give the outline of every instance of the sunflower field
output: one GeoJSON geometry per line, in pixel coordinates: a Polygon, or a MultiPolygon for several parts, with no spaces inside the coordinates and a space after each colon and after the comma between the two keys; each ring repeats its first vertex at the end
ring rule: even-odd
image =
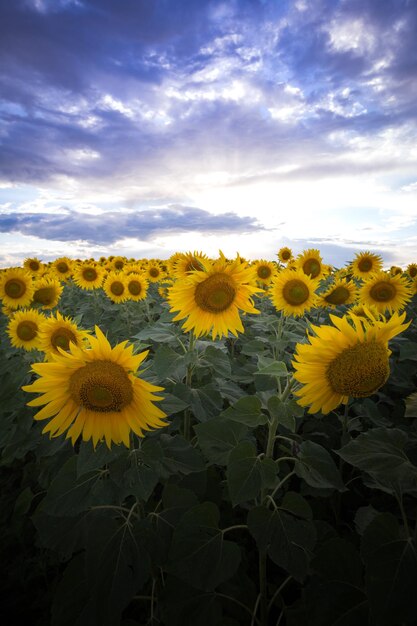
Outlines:
{"type": "Polygon", "coordinates": [[[38,626],[416,626],[417,610],[417,263],[384,269],[383,258],[370,251],[360,252],[342,269],[325,265],[319,250],[309,248],[296,256],[286,247],[279,250],[275,261],[205,256],[202,252],[177,253],[168,259],[129,259],[119,256],[82,260],[62,257],[48,263],[29,257],[21,266],[0,269],[0,377],[0,502],[2,582],[1,612],[11,625],[23,621],[38,626]]]}

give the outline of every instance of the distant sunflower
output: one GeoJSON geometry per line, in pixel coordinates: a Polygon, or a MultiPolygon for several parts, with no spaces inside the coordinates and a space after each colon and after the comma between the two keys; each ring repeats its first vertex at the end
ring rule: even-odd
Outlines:
{"type": "Polygon", "coordinates": [[[34,290],[32,278],[31,274],[23,268],[9,268],[0,274],[0,298],[5,306],[14,309],[21,307],[27,307],[31,303],[34,290]]]}
{"type": "Polygon", "coordinates": [[[88,332],[80,329],[70,318],[63,316],[58,310],[55,315],[49,316],[41,325],[39,333],[39,350],[45,352],[47,358],[51,359],[52,355],[60,355],[59,348],[68,352],[71,343],[77,346],[81,346],[85,343],[89,336],[88,332]]]}
{"type": "Polygon", "coordinates": [[[57,258],[52,264],[52,269],[61,281],[65,281],[69,279],[72,273],[73,267],[73,262],[66,256],[57,258]]]}
{"type": "Polygon", "coordinates": [[[417,276],[417,263],[411,263],[407,266],[406,271],[406,273],[412,278],[416,278],[417,276]]]}
{"type": "Polygon", "coordinates": [[[353,315],[340,318],[330,314],[331,321],[335,325],[312,326],[315,336],[309,336],[310,344],[297,344],[293,364],[295,371],[294,378],[304,386],[295,392],[298,403],[302,406],[309,406],[308,412],[328,414],[342,403],[347,404],[349,397],[358,398],[370,396],[384,385],[390,374],[388,341],[408,328],[410,322],[404,324],[405,312],[400,316],[395,312],[388,322],[375,320],[372,325],[353,315]]]}
{"type": "Polygon", "coordinates": [[[188,276],[191,272],[196,271],[204,271],[204,267],[201,261],[203,259],[207,259],[207,256],[200,252],[188,252],[186,253],[177,253],[176,259],[173,268],[173,272],[174,276],[181,278],[188,276]]]}
{"type": "Polygon", "coordinates": [[[92,440],[94,447],[104,439],[109,449],[113,443],[130,447],[130,431],[141,437],[145,431],[166,426],[166,414],[153,403],[163,400],[154,393],[164,390],[136,376],[136,371],[148,354],[148,350],[134,356],[132,345],[127,346],[127,341],[120,343],[113,348],[99,328],[95,326],[96,338],[90,337],[91,349],[84,350],[72,344],[69,352],[55,355],[52,363],[36,363],[31,368],[40,377],[35,382],[22,388],[26,392],[43,394],[28,403],[31,406],[44,406],[34,416],[34,420],[49,420],[42,432],[54,437],[65,433],[74,445],[80,435],[84,441],[92,440]]]}
{"type": "Polygon", "coordinates": [[[402,268],[398,266],[391,266],[390,270],[390,274],[393,275],[401,275],[403,272],[402,268]]]}
{"type": "Polygon", "coordinates": [[[168,301],[171,306],[171,311],[179,311],[174,321],[188,318],[182,327],[188,332],[193,330],[197,337],[211,332],[213,338],[227,336],[229,331],[236,336],[238,332],[245,332],[238,312],[253,313],[260,313],[254,306],[251,296],[261,290],[252,284],[253,278],[253,270],[244,263],[238,261],[228,262],[223,255],[215,262],[203,260],[205,271],[194,271],[186,280],[178,280],[173,286],[168,289],[168,301]]]}
{"type": "Polygon", "coordinates": [[[347,305],[353,303],[357,298],[357,289],[354,283],[343,279],[339,279],[334,282],[324,293],[320,294],[319,304],[322,306],[335,308],[340,305],[347,305]]]}
{"type": "Polygon", "coordinates": [[[366,319],[371,323],[378,319],[380,321],[385,319],[384,315],[377,310],[377,308],[371,305],[367,306],[363,304],[357,304],[349,309],[349,314],[354,315],[359,318],[362,317],[366,319]]]}
{"type": "Polygon", "coordinates": [[[106,277],[103,283],[103,289],[106,294],[111,301],[115,303],[120,303],[125,301],[128,297],[128,292],[126,284],[126,280],[124,276],[121,272],[110,271],[106,277]]]}
{"type": "Polygon", "coordinates": [[[45,316],[36,310],[32,309],[27,309],[20,311],[16,311],[9,321],[7,328],[7,334],[9,335],[12,345],[17,348],[24,348],[25,350],[30,351],[39,347],[39,332],[42,322],[45,321],[45,316]]]}
{"type": "Polygon", "coordinates": [[[368,278],[371,274],[382,269],[382,260],[381,256],[371,252],[365,251],[366,252],[357,253],[351,263],[350,269],[355,277],[362,279],[368,278]]]}
{"type": "Polygon", "coordinates": [[[300,316],[304,314],[317,304],[317,297],[315,293],[317,282],[313,280],[300,268],[294,270],[286,268],[275,276],[270,288],[270,296],[275,308],[279,311],[283,311],[284,315],[300,316]]]}
{"type": "Polygon", "coordinates": [[[63,290],[63,288],[60,282],[57,278],[49,277],[44,277],[37,280],[34,285],[33,304],[39,305],[43,309],[53,309],[58,303],[63,290]]]}
{"type": "Polygon", "coordinates": [[[273,262],[264,260],[259,260],[254,262],[252,266],[254,270],[255,276],[255,280],[263,286],[270,284],[274,277],[277,272],[276,267],[273,262]]]}
{"type": "Polygon", "coordinates": [[[73,272],[73,279],[76,285],[81,288],[87,290],[93,290],[101,287],[105,276],[105,272],[104,268],[93,261],[78,263],[73,272]]]}
{"type": "Polygon", "coordinates": [[[286,263],[292,259],[293,259],[293,255],[292,250],[288,247],[283,247],[281,248],[280,248],[277,255],[279,260],[283,263],[286,263]]]}
{"type": "Polygon", "coordinates": [[[148,288],[148,282],[142,273],[138,273],[132,272],[125,276],[127,291],[127,299],[134,301],[138,301],[146,299],[148,288]]]}
{"type": "Polygon", "coordinates": [[[299,254],[297,258],[296,263],[297,267],[301,269],[306,275],[313,279],[318,279],[323,275],[325,267],[322,262],[322,258],[318,249],[308,249],[299,254]]]}
{"type": "Polygon", "coordinates": [[[145,272],[147,280],[153,283],[160,282],[163,278],[165,274],[162,269],[159,263],[155,261],[150,260],[145,268],[145,272]]]}
{"type": "Polygon", "coordinates": [[[45,266],[38,258],[34,257],[29,257],[24,260],[23,267],[34,275],[40,275],[45,270],[45,266]]]}
{"type": "Polygon", "coordinates": [[[412,292],[411,287],[407,279],[400,275],[392,276],[384,271],[379,271],[374,274],[367,280],[363,284],[359,292],[359,301],[367,305],[372,305],[376,307],[378,311],[383,313],[386,311],[390,312],[402,310],[412,297],[412,292]]]}

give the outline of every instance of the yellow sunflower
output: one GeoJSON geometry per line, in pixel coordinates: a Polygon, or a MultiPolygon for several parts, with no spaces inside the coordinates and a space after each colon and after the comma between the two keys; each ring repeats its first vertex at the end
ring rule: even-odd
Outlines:
{"type": "Polygon", "coordinates": [[[390,270],[390,274],[393,275],[401,275],[403,272],[402,268],[398,266],[391,266],[390,270]]]}
{"type": "Polygon", "coordinates": [[[53,309],[58,303],[63,290],[63,288],[60,282],[57,278],[45,277],[36,281],[34,285],[33,303],[40,306],[43,309],[53,309]]]}
{"type": "Polygon", "coordinates": [[[127,261],[126,257],[120,256],[114,256],[110,262],[110,268],[114,270],[119,271],[123,269],[127,262],[127,261]]]}
{"type": "Polygon", "coordinates": [[[127,299],[134,301],[138,301],[146,299],[148,288],[148,282],[142,273],[137,273],[133,272],[125,276],[127,291],[127,299]]]}
{"type": "Polygon", "coordinates": [[[95,326],[96,338],[90,337],[91,349],[85,350],[71,344],[69,353],[63,353],[54,356],[53,362],[33,364],[32,369],[40,378],[30,385],[21,388],[26,392],[43,394],[27,404],[31,406],[44,406],[34,416],[35,420],[49,420],[42,433],[50,433],[50,437],[58,436],[66,432],[66,438],[71,438],[73,445],[81,434],[84,441],[92,439],[94,448],[99,441],[105,440],[108,447],[113,443],[130,447],[130,431],[143,438],[145,431],[166,426],[166,414],[153,403],[164,399],[154,393],[164,390],[136,376],[139,366],[147,356],[148,351],[133,355],[133,345],[127,346],[127,341],[118,344],[113,348],[99,328],[95,326]]]}
{"type": "Polygon", "coordinates": [[[283,247],[281,248],[280,248],[277,254],[278,258],[282,263],[286,263],[292,259],[293,259],[293,255],[292,250],[288,247],[283,247]]]}
{"type": "Polygon", "coordinates": [[[105,276],[105,271],[103,267],[93,262],[82,262],[77,265],[73,272],[73,279],[76,285],[85,290],[93,290],[101,287],[105,276]]]}
{"type": "Polygon", "coordinates": [[[202,259],[207,259],[207,256],[200,252],[188,252],[186,253],[177,253],[175,263],[173,267],[173,273],[175,277],[182,278],[187,277],[191,272],[196,271],[204,271],[204,267],[201,262],[202,259]]]}
{"type": "Polygon", "coordinates": [[[319,304],[324,307],[330,307],[334,308],[340,305],[347,305],[353,303],[357,298],[358,293],[355,285],[352,281],[348,281],[343,279],[338,279],[323,293],[320,296],[319,304]]]}
{"type": "Polygon", "coordinates": [[[42,322],[45,321],[45,316],[36,310],[32,309],[25,309],[27,310],[18,311],[14,313],[9,322],[7,328],[7,334],[9,335],[12,345],[17,348],[23,348],[28,351],[39,348],[39,332],[42,322]]]}
{"type": "Polygon", "coordinates": [[[296,262],[297,267],[301,269],[305,274],[313,279],[319,279],[323,274],[325,265],[323,265],[321,256],[319,250],[315,249],[307,249],[298,255],[296,262]]]}
{"type": "Polygon", "coordinates": [[[373,273],[381,270],[383,265],[381,256],[371,252],[365,251],[366,252],[357,253],[354,258],[350,265],[350,268],[354,276],[361,279],[367,278],[373,273]]]}
{"type": "Polygon", "coordinates": [[[417,263],[411,263],[407,266],[406,271],[406,273],[412,278],[416,278],[417,276],[417,263]]]}
{"type": "Polygon", "coordinates": [[[342,403],[347,404],[349,397],[358,398],[370,396],[384,385],[390,374],[388,341],[408,328],[410,322],[404,324],[405,314],[394,313],[388,322],[376,320],[371,324],[353,315],[348,315],[340,318],[330,314],[331,321],[335,325],[311,326],[316,336],[309,336],[309,344],[297,344],[293,364],[295,371],[294,378],[304,386],[295,392],[298,402],[302,407],[309,406],[308,412],[328,414],[342,403]]]}
{"type": "Polygon", "coordinates": [[[39,350],[45,352],[46,358],[50,360],[53,355],[61,354],[59,349],[68,351],[72,342],[75,346],[82,346],[88,338],[88,331],[81,330],[69,317],[62,316],[58,310],[56,314],[49,317],[41,324],[39,334],[39,350]]]}
{"type": "Polygon", "coordinates": [[[374,305],[382,314],[386,311],[390,312],[402,310],[411,299],[412,295],[411,287],[407,279],[400,275],[391,275],[385,272],[379,271],[374,274],[367,280],[363,284],[359,292],[359,300],[366,305],[374,305]]]}
{"type": "Polygon", "coordinates": [[[146,264],[145,272],[147,280],[153,283],[159,282],[163,279],[165,274],[162,269],[158,261],[151,260],[146,264]]]}
{"type": "Polygon", "coordinates": [[[203,259],[204,271],[195,271],[186,279],[178,281],[168,289],[168,301],[171,306],[171,311],[179,311],[174,321],[188,318],[182,327],[188,332],[193,330],[197,337],[211,332],[213,338],[227,336],[229,331],[236,336],[238,332],[245,332],[240,318],[239,311],[256,314],[260,312],[254,307],[251,296],[261,290],[250,283],[253,279],[253,270],[245,264],[241,263],[237,259],[233,262],[228,262],[222,254],[219,260],[213,262],[203,259]]]}
{"type": "Polygon", "coordinates": [[[38,258],[34,257],[29,257],[24,260],[23,267],[28,271],[32,273],[32,275],[37,275],[41,274],[44,270],[45,266],[38,258]]]}
{"type": "Polygon", "coordinates": [[[106,277],[103,283],[103,289],[109,299],[115,303],[120,303],[125,301],[128,297],[128,292],[124,275],[120,272],[110,271],[106,277]]]}
{"type": "Polygon", "coordinates": [[[255,280],[260,283],[261,286],[269,285],[273,279],[277,272],[276,265],[272,262],[264,260],[259,260],[254,262],[252,266],[254,270],[255,280]]]}
{"type": "Polygon", "coordinates": [[[372,323],[375,319],[380,320],[386,319],[382,313],[380,313],[373,305],[366,306],[362,304],[357,304],[349,309],[349,314],[355,315],[357,317],[362,317],[366,319],[372,323]]]}
{"type": "Polygon", "coordinates": [[[52,269],[61,281],[66,281],[71,277],[73,269],[73,262],[68,257],[64,256],[65,257],[60,257],[54,260],[52,264],[52,269]]]}
{"type": "Polygon", "coordinates": [[[293,269],[286,268],[275,276],[270,288],[270,297],[275,307],[278,311],[282,311],[286,315],[301,316],[317,305],[317,298],[315,291],[317,285],[317,281],[310,278],[301,268],[293,269]]]}
{"type": "Polygon", "coordinates": [[[34,291],[33,283],[31,274],[22,268],[10,268],[2,272],[0,280],[0,298],[5,306],[14,309],[21,307],[26,307],[30,305],[34,291]]]}

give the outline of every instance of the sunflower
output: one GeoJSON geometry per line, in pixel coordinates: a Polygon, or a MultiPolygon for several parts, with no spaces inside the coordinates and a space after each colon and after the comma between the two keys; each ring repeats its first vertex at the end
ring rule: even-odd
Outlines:
{"type": "Polygon", "coordinates": [[[417,263],[409,263],[406,269],[406,273],[412,278],[416,278],[417,276],[417,263]]]}
{"type": "Polygon", "coordinates": [[[145,299],[147,295],[148,286],[148,282],[142,273],[137,273],[133,272],[128,274],[125,278],[127,290],[127,297],[129,300],[138,301],[145,299]]]}
{"type": "Polygon", "coordinates": [[[23,348],[28,351],[39,348],[39,333],[40,327],[45,318],[43,314],[33,309],[25,309],[27,310],[18,311],[14,313],[9,322],[7,328],[7,334],[9,335],[12,345],[17,348],[23,348]]]}
{"type": "Polygon", "coordinates": [[[401,275],[403,272],[402,268],[398,266],[391,266],[390,270],[390,274],[393,275],[401,275]]]}
{"type": "Polygon", "coordinates": [[[322,275],[324,271],[324,267],[321,256],[319,250],[315,249],[308,249],[299,254],[297,258],[296,263],[297,267],[301,269],[305,274],[309,276],[313,279],[319,279],[322,275]]]}
{"type": "Polygon", "coordinates": [[[58,310],[55,316],[53,315],[45,320],[40,326],[39,337],[39,350],[44,351],[48,360],[54,355],[60,354],[59,349],[68,351],[72,342],[77,346],[82,346],[88,337],[88,332],[80,329],[69,317],[62,316],[58,310]]]}
{"type": "Polygon", "coordinates": [[[29,257],[24,260],[23,267],[34,275],[39,275],[44,271],[45,267],[45,266],[38,258],[34,257],[29,257]]]}
{"type": "Polygon", "coordinates": [[[201,262],[202,259],[207,259],[207,256],[200,252],[196,252],[177,253],[174,265],[173,266],[172,271],[175,276],[179,278],[183,278],[188,276],[191,272],[196,271],[204,271],[204,267],[201,262]]]}
{"type": "Polygon", "coordinates": [[[382,314],[386,311],[391,312],[403,309],[412,296],[412,291],[409,283],[407,279],[400,275],[393,276],[383,271],[379,271],[374,274],[367,280],[363,284],[359,292],[359,300],[366,305],[374,305],[382,314]]]}
{"type": "Polygon", "coordinates": [[[370,396],[384,385],[390,374],[388,341],[408,328],[410,322],[404,324],[405,314],[394,313],[388,322],[376,320],[371,324],[353,315],[348,315],[340,318],[330,314],[331,321],[335,325],[311,326],[316,335],[309,337],[310,344],[297,344],[293,364],[295,371],[294,378],[304,386],[295,392],[298,403],[302,406],[309,406],[308,412],[328,414],[342,403],[347,404],[349,397],[358,398],[370,396]]]}
{"type": "Polygon", "coordinates": [[[171,306],[171,311],[179,311],[174,321],[188,318],[182,326],[187,332],[193,330],[198,337],[211,332],[213,338],[227,336],[229,331],[236,336],[238,331],[245,332],[240,318],[239,311],[243,311],[247,313],[260,313],[253,305],[251,296],[261,290],[250,283],[253,279],[253,269],[237,260],[229,263],[222,254],[216,262],[201,260],[205,271],[195,271],[185,280],[178,281],[168,289],[168,301],[171,306]]]}
{"type": "Polygon", "coordinates": [[[370,322],[376,321],[375,319],[379,320],[383,320],[385,319],[384,315],[377,310],[377,308],[372,305],[366,306],[362,304],[357,304],[349,309],[349,313],[358,317],[362,317],[366,319],[370,322]]]}
{"type": "Polygon", "coordinates": [[[254,270],[255,274],[255,280],[260,283],[260,286],[264,286],[270,284],[273,278],[277,271],[274,263],[269,261],[259,260],[254,262],[252,266],[254,270]]]}
{"type": "Polygon", "coordinates": [[[278,311],[282,311],[286,315],[301,316],[317,304],[317,297],[314,292],[317,286],[317,281],[311,279],[301,268],[295,269],[286,268],[278,274],[273,281],[270,288],[270,297],[275,307],[278,311]]]}
{"type": "Polygon", "coordinates": [[[43,309],[52,309],[57,305],[63,290],[63,288],[60,282],[57,278],[49,277],[44,277],[36,281],[34,285],[33,303],[40,306],[43,309]]]}
{"type": "Polygon", "coordinates": [[[158,261],[150,260],[147,264],[145,269],[146,279],[153,283],[161,281],[164,277],[164,273],[158,261]]]}
{"type": "Polygon", "coordinates": [[[95,326],[96,338],[90,337],[91,349],[85,350],[71,344],[69,353],[56,354],[52,363],[37,363],[32,366],[32,370],[40,377],[33,384],[21,387],[26,392],[43,394],[27,404],[31,406],[44,406],[34,415],[35,420],[49,420],[42,432],[49,433],[51,438],[66,433],[66,438],[71,438],[73,446],[80,435],[85,442],[92,439],[94,448],[99,441],[105,440],[108,447],[113,443],[130,446],[130,431],[143,438],[144,431],[165,426],[166,414],[153,403],[164,399],[154,394],[164,389],[137,377],[136,373],[139,366],[147,356],[148,351],[133,355],[133,345],[127,346],[127,341],[121,342],[113,348],[99,328],[95,326]]]}
{"type": "Polygon", "coordinates": [[[103,284],[103,289],[110,300],[115,303],[120,303],[125,301],[128,297],[128,292],[126,284],[126,280],[123,274],[119,272],[110,271],[106,277],[103,284]]]}
{"type": "Polygon", "coordinates": [[[72,274],[73,268],[73,262],[67,256],[57,258],[52,264],[52,269],[61,281],[65,281],[69,279],[72,274]]]}
{"type": "Polygon", "coordinates": [[[357,288],[353,282],[342,279],[338,279],[323,293],[320,296],[319,305],[326,307],[332,307],[334,308],[340,305],[345,305],[353,303],[357,298],[357,288]]]}
{"type": "Polygon", "coordinates": [[[362,279],[369,277],[373,273],[382,269],[382,259],[380,255],[375,254],[368,251],[364,251],[366,252],[357,253],[354,258],[350,265],[350,269],[355,277],[362,279]]]}
{"type": "Polygon", "coordinates": [[[102,285],[105,274],[104,268],[93,261],[82,262],[77,265],[73,273],[73,279],[76,285],[85,290],[93,290],[101,287],[102,285]]]}
{"type": "Polygon", "coordinates": [[[292,250],[288,247],[283,247],[281,248],[280,248],[277,254],[278,258],[282,263],[286,263],[292,259],[293,259],[293,255],[292,250]]]}
{"type": "Polygon", "coordinates": [[[14,309],[21,307],[27,307],[31,303],[34,290],[32,278],[31,274],[22,268],[10,268],[2,272],[0,280],[0,298],[5,306],[14,309]]]}
{"type": "Polygon", "coordinates": [[[114,270],[119,271],[123,269],[127,262],[127,261],[126,257],[120,256],[114,256],[110,262],[110,269],[114,270]]]}

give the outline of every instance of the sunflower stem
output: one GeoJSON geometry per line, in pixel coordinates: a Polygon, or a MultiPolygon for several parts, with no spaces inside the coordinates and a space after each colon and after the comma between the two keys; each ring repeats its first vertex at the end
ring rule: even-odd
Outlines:
{"type": "MultiPolygon", "coordinates": [[[[192,362],[191,354],[193,353],[195,346],[196,338],[192,330],[189,335],[189,341],[188,345],[187,352],[189,356],[189,361],[186,370],[185,385],[191,389],[192,377],[194,366],[192,362]]],[[[189,407],[184,410],[183,429],[183,435],[186,440],[190,442],[191,436],[191,411],[189,407]]]]}
{"type": "Polygon", "coordinates": [[[260,608],[260,622],[262,626],[267,626],[267,611],[268,607],[267,600],[267,578],[266,571],[267,559],[265,550],[259,550],[259,588],[260,602],[259,600],[260,608]]]}

